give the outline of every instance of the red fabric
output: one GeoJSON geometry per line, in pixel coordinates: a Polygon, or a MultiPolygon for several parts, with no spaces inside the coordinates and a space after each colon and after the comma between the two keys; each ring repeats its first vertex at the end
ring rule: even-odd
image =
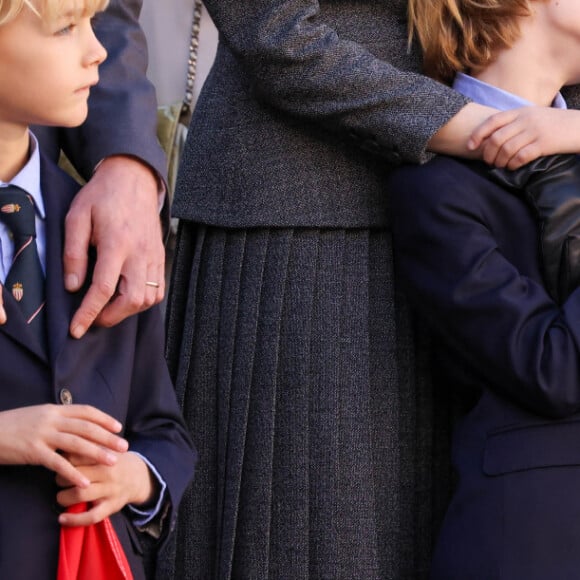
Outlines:
{"type": "MultiPolygon", "coordinates": [[[[101,522],[88,526],[68,527],[62,526],[60,534],[60,547],[57,580],[133,580],[133,576],[121,544],[108,517],[101,522]]],[[[79,503],[67,509],[68,513],[79,513],[87,510],[87,503],[79,503]]]]}

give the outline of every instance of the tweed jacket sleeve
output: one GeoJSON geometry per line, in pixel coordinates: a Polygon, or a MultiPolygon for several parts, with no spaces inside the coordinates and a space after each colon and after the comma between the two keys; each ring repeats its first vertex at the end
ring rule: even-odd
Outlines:
{"type": "Polygon", "coordinates": [[[161,175],[165,175],[165,159],[156,137],[156,99],[154,87],[146,78],[147,52],[145,37],[138,23],[142,0],[111,0],[107,10],[95,18],[94,25],[95,33],[108,52],[108,59],[99,67],[100,83],[91,90],[88,119],[80,128],[61,129],[60,146],[85,178],[90,177],[96,165],[105,157],[117,154],[136,156],[147,162],[161,175]]]}
{"type": "Polygon", "coordinates": [[[205,4],[229,49],[235,54],[250,80],[254,92],[261,101],[285,113],[320,124],[356,142],[363,148],[387,157],[392,163],[403,160],[419,161],[425,158],[425,145],[432,135],[469,101],[443,85],[416,73],[402,70],[372,52],[366,37],[375,38],[375,44],[390,45],[390,52],[399,56],[399,62],[404,63],[407,50],[405,34],[405,4],[397,1],[386,1],[392,8],[381,6],[381,14],[392,12],[392,20],[371,18],[361,25],[358,16],[364,12],[377,11],[370,3],[350,0],[237,0],[206,0],[205,4]],[[367,26],[367,33],[361,35],[356,26],[367,26]]]}

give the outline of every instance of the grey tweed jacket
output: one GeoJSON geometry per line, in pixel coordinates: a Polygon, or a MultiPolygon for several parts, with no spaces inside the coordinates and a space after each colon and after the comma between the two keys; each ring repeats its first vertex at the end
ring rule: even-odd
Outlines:
{"type": "Polygon", "coordinates": [[[419,162],[428,158],[425,149],[428,139],[468,101],[447,87],[419,75],[420,56],[416,50],[408,51],[406,33],[406,2],[396,0],[205,0],[206,6],[221,34],[216,60],[199,99],[183,161],[174,204],[174,214],[180,218],[226,227],[276,226],[351,227],[385,226],[388,222],[388,205],[384,182],[385,170],[403,161],[419,162]]]}

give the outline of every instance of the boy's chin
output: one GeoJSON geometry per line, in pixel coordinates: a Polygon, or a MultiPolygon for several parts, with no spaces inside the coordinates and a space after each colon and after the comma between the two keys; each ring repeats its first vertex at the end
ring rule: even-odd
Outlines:
{"type": "Polygon", "coordinates": [[[86,101],[85,103],[77,105],[73,107],[69,107],[65,110],[63,110],[56,114],[52,115],[47,115],[47,123],[35,123],[38,124],[45,124],[50,126],[68,128],[72,128],[80,126],[87,119],[88,113],[88,107],[86,101]]]}
{"type": "Polygon", "coordinates": [[[43,123],[34,123],[36,124],[49,126],[54,127],[72,128],[80,126],[85,121],[87,117],[87,113],[82,115],[72,116],[65,119],[61,119],[49,122],[43,123]]]}
{"type": "Polygon", "coordinates": [[[76,127],[82,124],[87,118],[88,114],[88,110],[86,108],[82,113],[80,112],[65,119],[63,121],[59,126],[69,128],[76,127]]]}

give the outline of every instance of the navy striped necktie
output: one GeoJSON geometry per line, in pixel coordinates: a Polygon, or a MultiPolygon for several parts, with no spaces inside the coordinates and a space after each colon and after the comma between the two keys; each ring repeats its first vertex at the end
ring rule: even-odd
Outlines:
{"type": "Polygon", "coordinates": [[[45,295],[44,290],[44,275],[40,261],[36,241],[35,216],[35,207],[34,200],[27,192],[16,186],[11,185],[0,189],[0,219],[11,232],[14,245],[13,261],[5,281],[5,286],[18,303],[27,323],[44,347],[46,332],[44,318],[45,295]]]}

